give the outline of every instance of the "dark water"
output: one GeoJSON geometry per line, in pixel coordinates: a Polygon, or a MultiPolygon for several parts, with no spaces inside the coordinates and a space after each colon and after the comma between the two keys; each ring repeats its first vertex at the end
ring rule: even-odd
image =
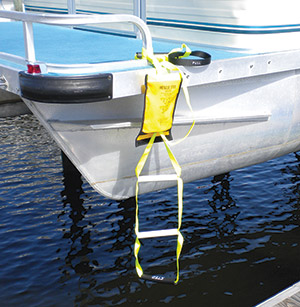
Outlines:
{"type": "MultiPolygon", "coordinates": [[[[139,280],[136,275],[133,255],[135,204],[133,199],[120,202],[108,200],[99,195],[77,174],[63,170],[60,151],[44,130],[32,116],[28,115],[0,120],[0,306],[148,306],[168,304],[172,306],[253,306],[279,291],[300,280],[299,258],[300,254],[300,197],[299,193],[300,175],[300,154],[295,153],[263,164],[185,185],[183,225],[182,230],[185,240],[181,258],[181,279],[177,286],[151,283],[139,280]]],[[[172,224],[176,218],[176,189],[146,195],[143,200],[144,207],[142,223],[151,224],[156,228],[172,224]]],[[[144,267],[152,267],[152,272],[174,272],[174,242],[161,239],[154,242],[147,241],[142,247],[141,254],[144,267]]]]}

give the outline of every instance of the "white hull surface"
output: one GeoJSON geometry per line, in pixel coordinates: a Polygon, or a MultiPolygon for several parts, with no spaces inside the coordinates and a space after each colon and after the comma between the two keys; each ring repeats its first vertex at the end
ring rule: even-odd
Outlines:
{"type": "MultiPolygon", "coordinates": [[[[291,71],[245,78],[194,86],[189,88],[193,108],[198,122],[189,137],[181,143],[172,147],[174,154],[182,168],[182,179],[186,182],[219,174],[243,167],[259,163],[300,149],[300,102],[298,93],[300,80],[295,71],[291,71]]],[[[135,139],[140,129],[143,101],[142,94],[127,98],[121,98],[110,101],[80,105],[76,104],[66,106],[25,101],[54,137],[59,145],[88,181],[98,192],[110,198],[122,199],[135,195],[135,168],[145,146],[135,148],[135,139]]],[[[168,174],[174,172],[163,144],[159,143],[154,146],[143,174],[168,174]]],[[[172,133],[175,141],[185,135],[191,123],[184,99],[181,96],[178,102],[172,133]],[[188,120],[188,125],[177,124],[181,118],[188,120]]],[[[169,187],[173,182],[154,182],[141,184],[141,193],[169,187]]]]}
{"type": "MultiPolygon", "coordinates": [[[[174,154],[182,168],[182,179],[187,182],[230,171],[239,168],[259,163],[300,149],[300,81],[299,77],[300,57],[300,50],[247,55],[208,49],[203,50],[212,54],[212,61],[210,65],[197,67],[180,67],[189,80],[189,91],[196,124],[189,137],[179,144],[172,147],[174,154]]],[[[135,168],[144,150],[145,146],[135,147],[135,139],[140,129],[143,112],[143,104],[144,98],[141,90],[146,74],[153,69],[143,60],[137,60],[83,65],[74,67],[49,65],[40,58],[41,73],[30,76],[27,72],[19,74],[22,70],[16,67],[8,70],[6,65],[0,66],[0,74],[4,75],[8,83],[7,90],[22,95],[26,104],[48,130],[60,147],[87,180],[93,188],[106,197],[116,199],[124,199],[135,195],[135,168]],[[41,101],[36,97],[42,97],[40,92],[34,99],[24,92],[24,78],[41,82],[48,76],[53,81],[56,75],[66,78],[77,76],[84,78],[88,68],[93,75],[103,74],[111,82],[111,94],[98,100],[73,102],[69,101],[41,101]]],[[[168,174],[174,173],[163,143],[155,143],[142,174],[168,174]]],[[[192,123],[192,116],[181,93],[177,105],[172,132],[175,141],[183,137],[192,123]]],[[[140,192],[144,193],[169,187],[175,182],[148,182],[140,185],[140,192]]],[[[173,47],[166,45],[157,45],[158,50],[170,51],[173,47]]],[[[63,29],[85,35],[100,35],[69,29],[63,29]]],[[[35,33],[39,34],[44,28],[37,28],[35,33]]],[[[119,43],[118,56],[123,45],[119,43]]],[[[193,45],[192,49],[204,47],[193,45]]],[[[90,47],[84,46],[88,53],[90,47]]],[[[134,44],[133,39],[128,46],[134,44]]]]}

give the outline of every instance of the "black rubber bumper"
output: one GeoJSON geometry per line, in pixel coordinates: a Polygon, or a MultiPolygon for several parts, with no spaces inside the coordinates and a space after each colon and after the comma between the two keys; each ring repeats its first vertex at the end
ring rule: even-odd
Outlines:
{"type": "Polygon", "coordinates": [[[112,99],[113,83],[113,78],[112,74],[99,74],[93,75],[71,76],[57,76],[53,75],[31,74],[24,72],[20,72],[19,76],[21,95],[24,98],[35,101],[49,103],[84,103],[108,100],[112,99]]]}

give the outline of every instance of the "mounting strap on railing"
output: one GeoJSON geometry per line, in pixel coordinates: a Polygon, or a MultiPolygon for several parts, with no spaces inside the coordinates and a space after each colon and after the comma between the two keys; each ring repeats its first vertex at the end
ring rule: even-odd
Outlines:
{"type": "Polygon", "coordinates": [[[192,59],[183,58],[183,56],[186,56],[184,51],[179,51],[177,52],[172,52],[168,54],[168,61],[175,65],[188,66],[201,66],[210,64],[211,60],[211,55],[205,52],[201,51],[193,51],[188,55],[194,57],[197,59],[192,58],[192,59]]]}

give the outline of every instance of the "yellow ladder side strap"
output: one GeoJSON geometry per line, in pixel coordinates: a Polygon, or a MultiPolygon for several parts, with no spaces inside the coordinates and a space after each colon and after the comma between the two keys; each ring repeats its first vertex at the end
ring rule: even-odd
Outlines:
{"type": "Polygon", "coordinates": [[[138,276],[141,278],[143,274],[143,270],[140,264],[139,265],[138,257],[138,253],[140,249],[140,247],[141,245],[139,240],[136,236],[136,239],[134,247],[135,263],[136,271],[138,276]]]}
{"type": "Polygon", "coordinates": [[[134,246],[135,265],[136,269],[137,275],[141,278],[143,274],[143,270],[138,260],[138,253],[140,249],[141,245],[141,244],[138,238],[139,226],[138,211],[138,180],[136,183],[136,211],[135,226],[135,230],[136,238],[134,246]]]}
{"type": "Polygon", "coordinates": [[[177,269],[176,280],[175,279],[174,284],[177,284],[179,280],[180,274],[180,270],[179,261],[180,255],[182,248],[184,239],[183,238],[182,234],[179,231],[178,236],[177,242],[176,255],[176,271],[177,269]]]}
{"type": "Polygon", "coordinates": [[[177,239],[176,258],[176,268],[177,270],[176,279],[173,284],[177,284],[179,280],[180,269],[179,266],[179,260],[184,240],[182,235],[180,231],[182,221],[183,205],[183,181],[181,177],[180,179],[181,173],[181,168],[171,150],[168,145],[168,143],[166,137],[161,135],[162,138],[169,155],[170,159],[177,174],[178,178],[177,182],[178,200],[178,235],[177,239]]]}
{"type": "Polygon", "coordinates": [[[180,178],[179,177],[177,182],[178,194],[178,230],[180,230],[181,226],[182,219],[183,205],[183,180],[180,178]]]}
{"type": "MultiPolygon", "coordinates": [[[[136,219],[135,227],[136,239],[134,247],[135,263],[137,273],[140,278],[143,274],[143,271],[141,266],[139,263],[138,258],[138,254],[141,245],[139,240],[137,234],[139,231],[139,226],[138,211],[139,213],[138,206],[138,192],[139,190],[138,185],[139,181],[137,180],[136,185],[136,216],[135,221],[136,219]]],[[[150,152],[156,136],[156,133],[154,133],[151,138],[144,151],[136,167],[135,171],[137,179],[139,178],[139,176],[147,160],[148,156],[150,152]]]]}
{"type": "Polygon", "coordinates": [[[181,175],[181,168],[176,159],[173,153],[168,145],[168,142],[164,134],[160,133],[160,135],[163,140],[170,159],[173,167],[178,177],[182,176],[181,175]]]}
{"type": "Polygon", "coordinates": [[[136,177],[140,177],[139,176],[147,160],[148,156],[150,152],[155,139],[157,135],[157,133],[154,133],[151,138],[144,151],[144,152],[141,157],[137,165],[135,170],[136,176],[136,177]]]}
{"type": "Polygon", "coordinates": [[[178,144],[185,140],[188,137],[192,130],[195,124],[194,114],[190,101],[189,93],[188,92],[187,87],[184,83],[185,78],[186,79],[184,76],[183,80],[182,87],[185,97],[186,102],[191,112],[193,120],[192,124],[189,129],[185,136],[182,138],[176,141],[168,141],[167,139],[167,143],[171,146],[177,145],[178,144]]]}
{"type": "MultiPolygon", "coordinates": [[[[139,179],[139,176],[147,160],[148,156],[150,152],[156,136],[156,133],[154,133],[151,138],[144,151],[136,167],[135,171],[137,179],[139,179]]],[[[136,218],[135,233],[138,233],[139,228],[138,211],[138,186],[139,180],[137,180],[136,185],[136,218]]]]}

